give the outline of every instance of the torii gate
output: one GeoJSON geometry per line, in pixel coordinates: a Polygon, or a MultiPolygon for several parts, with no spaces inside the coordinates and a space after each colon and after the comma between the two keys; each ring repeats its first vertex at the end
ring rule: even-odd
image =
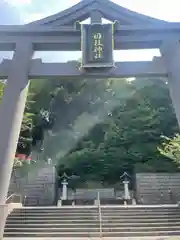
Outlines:
{"type": "MultiPolygon", "coordinates": [[[[108,0],[84,0],[68,9],[52,16],[23,26],[0,26],[0,51],[14,51],[14,55],[12,60],[4,60],[0,65],[0,79],[8,79],[0,109],[0,205],[5,203],[7,195],[12,168],[25,105],[28,88],[29,79],[56,77],[87,78],[106,78],[110,77],[114,78],[138,76],[139,77],[151,76],[168,77],[170,91],[178,122],[180,126],[180,94],[180,46],[179,42],[180,38],[180,23],[170,23],[142,15],[128,10],[108,0]],[[89,16],[91,19],[91,24],[101,24],[102,17],[112,21],[117,21],[121,24],[116,27],[114,34],[114,50],[127,49],[142,49],[159,48],[163,57],[154,59],[154,61],[138,62],[129,62],[115,63],[116,67],[108,66],[96,68],[96,60],[92,69],[91,67],[79,69],[78,63],[42,63],[40,59],[32,60],[33,51],[77,51],[81,50],[86,51],[85,48],[81,49],[82,31],[74,28],[75,22],[86,20],[89,16]]],[[[88,62],[88,53],[83,52],[85,58],[88,62]]],[[[106,37],[113,37],[105,31],[104,33],[106,37]]],[[[111,57],[108,51],[107,56],[111,57]]],[[[83,43],[87,46],[87,42],[83,43]]],[[[106,42],[104,46],[108,46],[106,42]]]]}

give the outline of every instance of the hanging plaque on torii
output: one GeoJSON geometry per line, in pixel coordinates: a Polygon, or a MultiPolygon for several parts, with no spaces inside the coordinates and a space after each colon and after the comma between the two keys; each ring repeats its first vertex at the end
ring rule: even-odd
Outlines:
{"type": "Polygon", "coordinates": [[[114,63],[113,56],[114,44],[114,40],[115,24],[113,23],[111,24],[81,24],[81,45],[82,57],[81,68],[88,69],[90,69],[111,68],[115,66],[114,63]]]}

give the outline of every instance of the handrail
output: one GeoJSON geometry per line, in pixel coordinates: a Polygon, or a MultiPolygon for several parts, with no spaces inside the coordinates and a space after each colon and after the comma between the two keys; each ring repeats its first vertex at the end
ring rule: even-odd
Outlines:
{"type": "Polygon", "coordinates": [[[99,220],[99,233],[101,239],[102,237],[102,216],[100,202],[100,194],[98,191],[97,196],[98,206],[99,220]]]}
{"type": "Polygon", "coordinates": [[[19,197],[20,200],[19,203],[22,203],[22,195],[20,194],[15,193],[11,194],[11,195],[7,197],[6,202],[7,203],[9,203],[9,200],[12,199],[14,198],[12,197],[19,197]]]}

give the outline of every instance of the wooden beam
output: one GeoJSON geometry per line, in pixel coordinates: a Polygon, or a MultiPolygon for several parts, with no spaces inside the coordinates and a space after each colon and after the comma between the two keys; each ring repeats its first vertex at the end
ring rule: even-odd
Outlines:
{"type": "MultiPolygon", "coordinates": [[[[75,30],[76,29],[72,26],[67,25],[65,26],[60,26],[58,27],[56,26],[52,28],[52,26],[45,26],[47,25],[41,26],[37,25],[33,25],[29,24],[31,25],[0,25],[0,37],[2,33],[3,34],[7,34],[10,35],[19,34],[20,35],[28,33],[28,35],[30,34],[32,35],[35,31],[37,35],[38,31],[40,34],[44,32],[48,33],[48,32],[52,34],[59,33],[60,36],[62,32],[70,32],[75,30]]],[[[168,31],[172,32],[176,31],[180,32],[180,22],[170,23],[169,22],[167,23],[155,25],[148,25],[144,24],[138,25],[140,24],[130,25],[120,25],[117,30],[120,31],[142,31],[140,32],[149,31],[168,31]]]]}
{"type": "MultiPolygon", "coordinates": [[[[20,41],[22,37],[24,41],[32,41],[33,45],[35,51],[80,51],[81,35],[80,31],[77,31],[71,27],[62,27],[58,28],[46,27],[43,26],[39,27],[34,27],[30,26],[19,26],[17,27],[9,26],[5,28],[4,26],[0,26],[0,51],[13,51],[15,47],[15,43],[20,41]]],[[[132,49],[136,49],[159,48],[162,42],[167,39],[172,38],[180,39],[180,24],[163,24],[160,26],[124,26],[120,26],[115,35],[115,50],[132,49]]]]}
{"type": "MultiPolygon", "coordinates": [[[[59,63],[44,63],[39,59],[32,60],[30,68],[29,77],[30,79],[47,78],[55,78],[59,77],[64,79],[65,78],[77,79],[80,78],[114,78],[137,77],[166,77],[167,73],[165,68],[160,58],[158,58],[153,61],[139,62],[117,62],[115,68],[93,72],[92,70],[87,71],[79,70],[79,65],[77,62],[59,63]]],[[[10,67],[12,60],[4,60],[0,65],[0,79],[6,79],[8,75],[8,70],[10,67]]]]}
{"type": "MultiPolygon", "coordinates": [[[[54,35],[46,36],[47,35],[28,37],[21,37],[25,41],[29,41],[33,42],[33,47],[34,51],[80,51],[81,47],[81,43],[80,36],[75,36],[75,34],[72,34],[68,36],[52,36],[54,35]]],[[[163,40],[163,36],[151,36],[153,35],[138,36],[131,34],[133,35],[128,36],[124,36],[116,35],[115,40],[115,50],[134,49],[144,49],[159,48],[160,45],[163,40]]],[[[4,37],[0,37],[0,51],[13,51],[15,48],[15,43],[20,41],[20,37],[16,36],[12,37],[10,36],[6,36],[4,37]]],[[[179,34],[179,38],[180,40],[180,36],[179,34]]]]}

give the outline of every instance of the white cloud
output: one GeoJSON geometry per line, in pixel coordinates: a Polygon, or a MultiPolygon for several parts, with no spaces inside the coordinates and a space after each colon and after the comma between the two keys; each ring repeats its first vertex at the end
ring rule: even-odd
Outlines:
{"type": "Polygon", "coordinates": [[[147,15],[157,18],[162,19],[168,21],[180,21],[179,6],[179,0],[143,0],[145,1],[139,0],[114,0],[112,1],[124,7],[137,12],[147,15]]]}

